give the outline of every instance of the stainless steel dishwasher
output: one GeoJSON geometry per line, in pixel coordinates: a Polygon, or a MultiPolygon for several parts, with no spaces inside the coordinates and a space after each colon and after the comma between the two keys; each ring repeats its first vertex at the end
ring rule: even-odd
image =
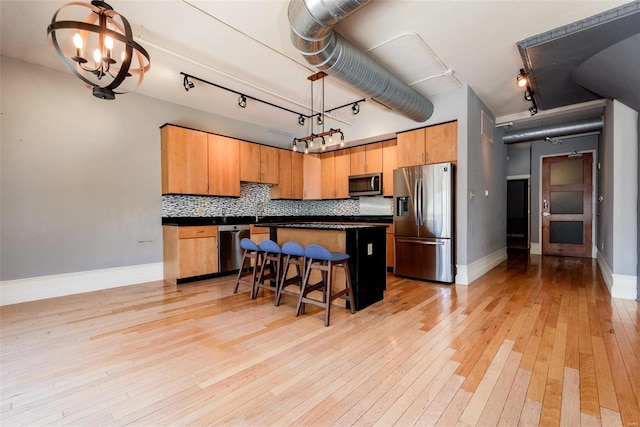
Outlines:
{"type": "Polygon", "coordinates": [[[240,245],[241,239],[250,237],[250,225],[247,224],[243,225],[218,225],[218,260],[219,270],[221,273],[240,269],[243,257],[243,250],[240,245]]]}

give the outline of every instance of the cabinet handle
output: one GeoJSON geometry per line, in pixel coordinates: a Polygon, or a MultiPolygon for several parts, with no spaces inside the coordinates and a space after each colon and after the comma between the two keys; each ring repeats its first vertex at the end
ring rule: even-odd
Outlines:
{"type": "Polygon", "coordinates": [[[196,233],[199,234],[204,233],[204,230],[197,230],[196,233]]]}

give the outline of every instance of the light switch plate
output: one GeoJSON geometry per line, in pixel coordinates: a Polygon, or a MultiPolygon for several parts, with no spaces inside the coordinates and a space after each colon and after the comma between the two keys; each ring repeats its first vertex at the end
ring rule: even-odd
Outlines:
{"type": "Polygon", "coordinates": [[[369,255],[369,256],[373,254],[373,245],[372,243],[368,243],[367,248],[367,255],[369,255]]]}

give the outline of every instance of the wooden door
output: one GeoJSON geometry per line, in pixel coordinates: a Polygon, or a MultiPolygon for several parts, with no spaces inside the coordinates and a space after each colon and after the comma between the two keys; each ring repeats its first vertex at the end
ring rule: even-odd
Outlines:
{"type": "Polygon", "coordinates": [[[397,151],[397,139],[387,141],[383,142],[383,166],[382,170],[383,174],[383,196],[393,196],[393,170],[398,168],[397,151]]]}
{"type": "Polygon", "coordinates": [[[425,128],[410,131],[397,134],[398,152],[398,167],[405,167],[425,164],[426,160],[425,147],[425,128]]]}
{"type": "Polygon", "coordinates": [[[207,158],[207,133],[168,125],[161,128],[161,155],[162,177],[162,194],[194,194],[207,195],[207,175],[208,171],[207,158]]]}
{"type": "Polygon", "coordinates": [[[456,162],[457,158],[457,122],[451,122],[425,128],[425,143],[426,149],[425,163],[430,164],[448,162],[456,162]]]}
{"type": "Polygon", "coordinates": [[[348,179],[351,173],[350,170],[350,155],[349,150],[339,150],[334,152],[334,165],[335,183],[334,181],[335,189],[335,198],[342,199],[349,198],[349,190],[348,179]]]}
{"type": "Polygon", "coordinates": [[[279,149],[274,147],[260,146],[260,182],[275,185],[279,183],[279,149]]]}
{"type": "Polygon", "coordinates": [[[303,168],[304,156],[302,153],[292,152],[291,155],[291,198],[299,200],[303,198],[304,181],[303,168]]]}
{"type": "MultiPolygon", "coordinates": [[[[383,144],[380,142],[366,145],[366,173],[375,173],[382,172],[383,168],[383,144]]],[[[350,174],[354,175],[353,170],[350,174]]]]}
{"type": "Polygon", "coordinates": [[[239,141],[240,152],[240,180],[246,182],[253,182],[257,183],[260,182],[260,145],[243,141],[239,141]]]}
{"type": "Polygon", "coordinates": [[[366,174],[366,146],[359,146],[357,147],[350,148],[350,169],[352,174],[355,175],[366,174]]]}
{"type": "Polygon", "coordinates": [[[209,184],[209,195],[240,197],[240,150],[239,141],[234,139],[218,135],[208,134],[209,184]]]}
{"type": "Polygon", "coordinates": [[[547,255],[554,255],[591,257],[592,252],[592,153],[584,153],[577,157],[560,156],[544,158],[542,166],[542,254],[547,255]]]}
{"type": "Polygon", "coordinates": [[[279,152],[279,181],[278,185],[273,185],[270,190],[271,198],[274,199],[286,199],[291,198],[292,190],[292,155],[298,153],[294,153],[288,150],[280,149],[279,152]]]}
{"type": "Polygon", "coordinates": [[[314,154],[303,155],[303,199],[308,200],[316,200],[321,199],[321,160],[319,156],[314,154]]]}
{"type": "Polygon", "coordinates": [[[326,153],[320,155],[321,163],[321,199],[332,199],[336,197],[335,192],[335,183],[334,152],[326,153]]]}

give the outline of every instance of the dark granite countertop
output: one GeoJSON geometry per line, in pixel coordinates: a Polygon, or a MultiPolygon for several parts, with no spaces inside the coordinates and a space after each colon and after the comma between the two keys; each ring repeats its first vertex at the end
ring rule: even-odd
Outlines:
{"type": "Polygon", "coordinates": [[[289,228],[305,229],[322,230],[342,230],[370,228],[378,227],[382,227],[386,228],[386,225],[364,224],[347,224],[325,223],[274,223],[270,224],[259,224],[257,225],[266,227],[289,228]]]}
{"type": "Polygon", "coordinates": [[[254,216],[229,217],[162,217],[162,225],[189,226],[216,225],[257,224],[270,224],[285,223],[289,224],[312,223],[336,224],[347,223],[372,223],[391,224],[393,220],[391,215],[380,216],[376,215],[370,216],[362,215],[364,216],[277,216],[259,217],[257,223],[254,216]]]}

